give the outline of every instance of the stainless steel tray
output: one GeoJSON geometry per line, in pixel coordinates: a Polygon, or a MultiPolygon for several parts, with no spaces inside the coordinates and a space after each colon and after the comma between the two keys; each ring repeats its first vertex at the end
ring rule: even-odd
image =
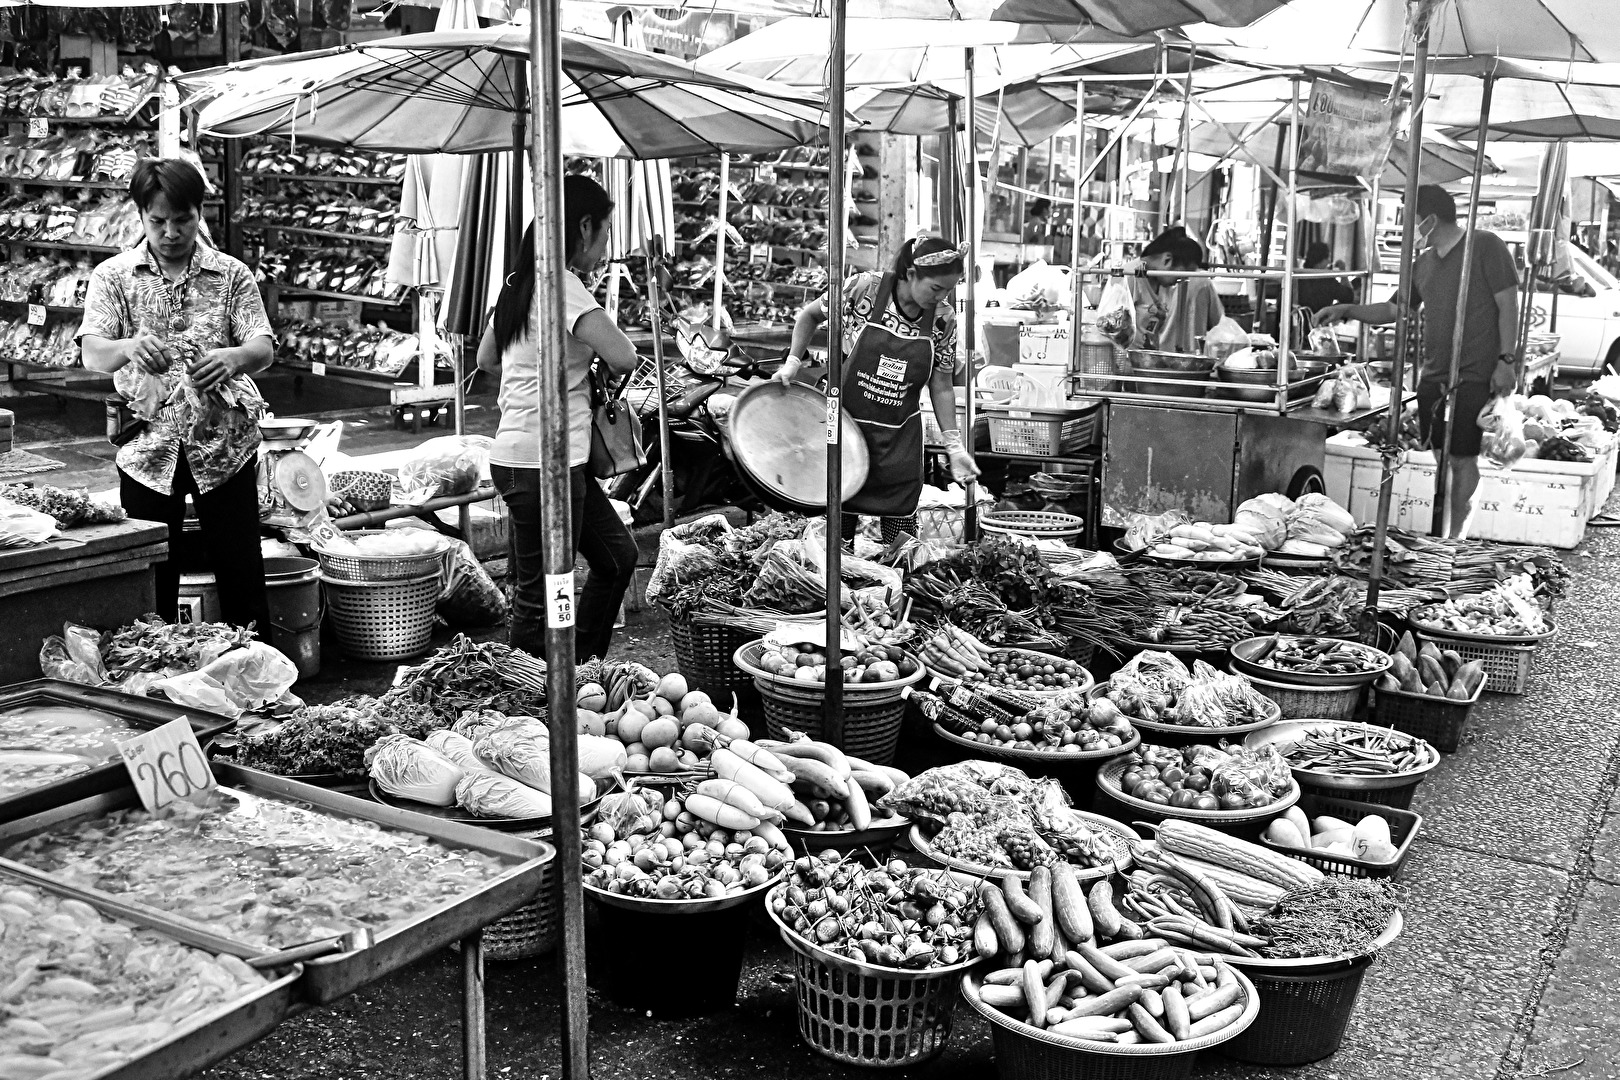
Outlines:
{"type": "MultiPolygon", "coordinates": [[[[199,1072],[264,1037],[288,1016],[294,1007],[295,990],[305,971],[302,965],[295,964],[271,975],[271,982],[252,995],[195,1018],[176,1033],[124,1063],[108,1066],[91,1074],[87,1080],[166,1080],[199,1072]]],[[[0,868],[0,887],[21,880],[64,896],[85,900],[112,918],[143,925],[167,937],[211,952],[218,950],[219,941],[159,913],[137,912],[124,905],[105,905],[82,890],[66,887],[43,873],[5,865],[0,868]]]]}
{"type": "MultiPolygon", "coordinates": [[[[188,719],[200,743],[233,725],[229,718],[164,700],[142,697],[60,680],[40,679],[0,687],[0,712],[27,706],[58,706],[84,708],[109,713],[145,729],[153,729],[179,718],[188,719]]],[[[13,820],[127,785],[129,775],[121,759],[114,757],[111,761],[83,772],[0,800],[0,822],[13,820]]]]}
{"type": "MultiPolygon", "coordinates": [[[[541,889],[543,868],[556,854],[550,845],[479,827],[426,817],[367,800],[215,761],[215,776],[223,786],[286,802],[291,802],[427,837],[449,846],[474,850],[498,857],[511,865],[506,872],[475,891],[429,911],[408,922],[378,931],[370,948],[307,961],[300,986],[301,994],[313,1004],[327,1004],[420,958],[444,948],[533,900],[541,889]]],[[[134,787],[128,787],[82,800],[0,826],[0,849],[56,826],[139,805],[134,787]]],[[[91,890],[84,890],[117,905],[128,906],[227,942],[235,954],[248,959],[272,951],[265,946],[219,938],[205,927],[143,905],[137,898],[119,898],[91,890]]],[[[0,867],[19,867],[19,863],[0,857],[0,867]]]]}

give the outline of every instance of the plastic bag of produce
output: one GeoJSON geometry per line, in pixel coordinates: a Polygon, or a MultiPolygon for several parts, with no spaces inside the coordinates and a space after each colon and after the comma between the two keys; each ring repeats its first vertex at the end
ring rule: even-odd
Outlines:
{"type": "Polygon", "coordinates": [[[743,596],[744,603],[751,608],[763,608],[790,614],[802,614],[826,609],[826,581],[819,568],[806,557],[803,541],[797,540],[783,540],[776,543],[761,565],[754,583],[743,596]]]}
{"type": "Polygon", "coordinates": [[[101,635],[95,630],[69,622],[64,624],[63,635],[47,637],[42,644],[40,659],[42,674],[46,677],[96,686],[105,685],[109,680],[100,652],[101,635]]]}
{"type": "Polygon", "coordinates": [[[1274,747],[1268,745],[1255,749],[1239,748],[1212,770],[1210,790],[1218,799],[1242,799],[1244,807],[1258,807],[1268,805],[1290,789],[1291,772],[1286,762],[1274,747]]]}
{"type": "MultiPolygon", "coordinates": [[[[1510,468],[1525,456],[1528,448],[1524,434],[1524,417],[1509,398],[1493,398],[1478,414],[1477,422],[1482,431],[1481,453],[1489,462],[1503,468],[1510,468]]],[[[1458,422],[1465,422],[1464,418],[1458,417],[1458,422]]]]}
{"type": "Polygon", "coordinates": [[[489,477],[488,462],[492,440],[486,436],[461,435],[433,438],[422,444],[398,470],[398,482],[410,501],[417,504],[431,498],[470,493],[489,477]]]}
{"type": "Polygon", "coordinates": [[[500,818],[526,818],[549,817],[552,811],[552,800],[548,795],[501,774],[481,770],[464,774],[455,788],[455,802],[466,810],[481,817],[500,818]]]}
{"type": "MultiPolygon", "coordinates": [[[[877,586],[889,589],[892,595],[898,595],[903,591],[904,582],[900,573],[892,568],[855,554],[845,554],[840,563],[841,581],[854,588],[877,586]]],[[[801,541],[807,565],[811,566],[819,577],[825,579],[826,540],[824,519],[815,519],[806,525],[801,541]]]]}
{"type": "Polygon", "coordinates": [[[456,802],[457,787],[465,771],[453,761],[426,743],[400,734],[387,735],[368,750],[364,759],[370,776],[382,790],[398,797],[434,806],[450,806],[456,802]]]}
{"type": "Polygon", "coordinates": [[[660,535],[658,557],[645,591],[648,602],[656,602],[668,589],[684,580],[691,580],[714,571],[719,565],[718,551],[733,530],[723,515],[713,514],[666,530],[660,535]]]}
{"type": "Polygon", "coordinates": [[[1178,692],[1192,681],[1192,674],[1184,663],[1174,654],[1156,650],[1144,650],[1122,665],[1111,681],[1123,679],[1133,680],[1149,690],[1170,693],[1178,692]]]}
{"type": "Polygon", "coordinates": [[[280,699],[297,682],[297,667],[285,656],[265,642],[251,642],[245,646],[227,651],[196,671],[167,677],[151,684],[152,689],[160,690],[173,701],[233,717],[262,709],[280,699]]]}
{"type": "Polygon", "coordinates": [[[1237,352],[1251,349],[1249,336],[1236,321],[1228,316],[1223,316],[1216,326],[1209,331],[1205,338],[1204,353],[1221,363],[1237,352]]]}
{"type": "Polygon", "coordinates": [[[452,628],[493,626],[504,621],[508,614],[508,603],[505,596],[464,541],[454,540],[451,544],[450,571],[436,606],[437,614],[452,628]]]}
{"type": "Polygon", "coordinates": [[[1097,330],[1119,347],[1130,348],[1134,343],[1137,333],[1135,300],[1124,276],[1111,276],[1106,284],[1098,301],[1095,325],[1097,330]]]}
{"type": "Polygon", "coordinates": [[[1055,307],[1069,307],[1071,280],[1069,268],[1053,266],[1042,258],[1010,278],[1003,290],[1009,307],[1038,310],[1055,307]]]}
{"type": "Polygon", "coordinates": [[[952,813],[975,815],[987,813],[993,804],[990,794],[963,770],[946,766],[928,770],[901,784],[879,800],[879,807],[916,820],[924,820],[944,825],[952,813]]]}
{"type": "Polygon", "coordinates": [[[1188,523],[1190,519],[1183,511],[1168,511],[1157,515],[1141,514],[1131,514],[1127,516],[1127,526],[1124,540],[1127,547],[1135,551],[1143,550],[1150,546],[1154,538],[1164,535],[1177,526],[1188,523]]]}

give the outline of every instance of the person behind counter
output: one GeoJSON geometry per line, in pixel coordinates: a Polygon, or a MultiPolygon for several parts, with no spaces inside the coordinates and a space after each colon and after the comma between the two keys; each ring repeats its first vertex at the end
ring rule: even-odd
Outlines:
{"type": "MultiPolygon", "coordinates": [[[[136,164],[128,186],[145,234],[141,244],[98,265],[90,276],[79,337],[86,369],[108,373],[138,421],[123,433],[116,458],[122,505],[130,517],[167,524],[172,545],[183,533],[187,495],[191,496],[217,587],[223,621],[239,626],[254,626],[268,639],[269,625],[261,546],[257,473],[260,420],[267,408],[250,376],[266,369],[274,359],[272,330],[251,271],[243,263],[198,241],[206,183],[196,167],[181,159],[148,158],[136,164]]],[[[172,621],[178,614],[179,567],[172,558],[155,566],[157,612],[172,621]]]]}
{"type": "MultiPolygon", "coordinates": [[[[1341,278],[1301,278],[1295,280],[1295,302],[1298,306],[1307,308],[1314,314],[1329,306],[1352,304],[1356,301],[1355,291],[1341,278]]],[[[1326,243],[1314,240],[1306,248],[1302,263],[1304,270],[1324,270],[1329,268],[1330,250],[1326,243]]]]}
{"type": "MultiPolygon", "coordinates": [[[[1224,314],[1223,306],[1211,280],[1205,276],[1164,280],[1148,279],[1159,311],[1157,350],[1184,354],[1199,352],[1202,339],[1219,323],[1224,314]]],[[[1141,254],[1145,269],[1196,272],[1202,268],[1204,253],[1202,246],[1180,227],[1172,227],[1155,239],[1141,254]]]]}
{"type": "MultiPolygon", "coordinates": [[[[614,510],[600,484],[588,471],[592,424],[593,363],[616,379],[633,369],[638,358],[633,345],[593,297],[579,275],[589,273],[603,260],[609,240],[613,202],[601,185],[585,175],[573,174],[564,177],[564,225],[567,272],[563,273],[564,377],[567,404],[572,536],[570,565],[576,553],[584,556],[589,572],[576,608],[576,654],[580,659],[605,656],[612,641],[613,625],[637,563],[638,551],[633,535],[614,510]]],[[[540,452],[538,308],[535,302],[535,235],[530,223],[478,348],[477,367],[499,375],[499,426],[491,452],[491,477],[510,514],[509,561],[514,584],[509,643],[535,656],[544,657],[547,606],[540,492],[540,452]]]]}
{"type": "MultiPolygon", "coordinates": [[[[1413,262],[1410,307],[1423,306],[1423,360],[1416,392],[1421,433],[1430,447],[1439,447],[1447,437],[1444,413],[1447,395],[1455,395],[1454,426],[1450,433],[1450,536],[1465,538],[1474,494],[1478,485],[1482,432],[1475,418],[1494,395],[1510,394],[1518,384],[1519,362],[1517,355],[1518,275],[1513,259],[1504,241],[1494,233],[1476,229],[1457,385],[1448,388],[1456,317],[1460,302],[1462,254],[1466,230],[1457,222],[1455,199],[1440,186],[1426,185],[1418,189],[1416,201],[1416,239],[1421,251],[1413,262]]],[[[1379,304],[1335,304],[1322,309],[1315,318],[1317,325],[1332,325],[1349,320],[1378,324],[1396,323],[1400,310],[1393,299],[1379,304]]]]}
{"type": "MultiPolygon", "coordinates": [[[[954,382],[958,362],[956,318],[948,297],[963,277],[965,249],[933,236],[921,236],[905,242],[889,272],[852,275],[843,289],[842,329],[844,357],[842,407],[866,437],[870,462],[867,482],[860,492],[846,501],[841,534],[853,542],[859,515],[880,516],[883,541],[887,544],[903,532],[918,535],[916,512],[924,481],[925,455],[919,401],[926,386],[948,450],[953,477],[965,485],[980,473],[957,428],[954,382]]],[[[787,360],[772,379],[788,384],[797,372],[815,331],[827,320],[825,297],[809,303],[797,314],[787,360]]]]}

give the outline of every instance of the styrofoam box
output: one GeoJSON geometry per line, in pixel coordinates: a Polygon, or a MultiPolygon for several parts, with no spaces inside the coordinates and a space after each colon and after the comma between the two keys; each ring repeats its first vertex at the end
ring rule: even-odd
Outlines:
{"type": "MultiPolygon", "coordinates": [[[[1480,485],[1475,496],[1470,534],[1471,538],[1572,548],[1584,539],[1588,520],[1603,508],[1604,487],[1613,487],[1617,448],[1613,443],[1591,463],[1572,463],[1529,459],[1508,470],[1482,464],[1480,485]]],[[[1376,517],[1382,469],[1380,458],[1359,433],[1344,432],[1327,440],[1324,476],[1327,494],[1363,523],[1376,517]]],[[[1432,451],[1409,452],[1393,479],[1390,524],[1421,534],[1431,534],[1436,465],[1432,451]]]]}
{"type": "Polygon", "coordinates": [[[1070,329],[1068,325],[1034,324],[1021,324],[1018,329],[1019,343],[1019,364],[1058,366],[1067,367],[1070,361],[1070,329]]]}

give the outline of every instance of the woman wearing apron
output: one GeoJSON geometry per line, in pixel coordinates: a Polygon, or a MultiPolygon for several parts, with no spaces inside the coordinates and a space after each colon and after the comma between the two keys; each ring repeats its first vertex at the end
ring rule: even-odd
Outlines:
{"type": "MultiPolygon", "coordinates": [[[[853,541],[859,515],[879,516],[885,544],[903,532],[917,536],[916,511],[923,485],[924,451],[920,397],[926,385],[948,449],[953,477],[964,485],[980,473],[957,428],[954,382],[958,359],[954,308],[946,299],[963,277],[963,250],[936,237],[922,236],[904,243],[889,273],[861,273],[850,278],[843,289],[843,412],[856,422],[866,438],[870,463],[866,485],[844,504],[843,537],[853,541]]],[[[774,378],[788,383],[797,372],[814,333],[826,320],[826,298],[813,301],[798,312],[787,360],[774,378]]]]}

